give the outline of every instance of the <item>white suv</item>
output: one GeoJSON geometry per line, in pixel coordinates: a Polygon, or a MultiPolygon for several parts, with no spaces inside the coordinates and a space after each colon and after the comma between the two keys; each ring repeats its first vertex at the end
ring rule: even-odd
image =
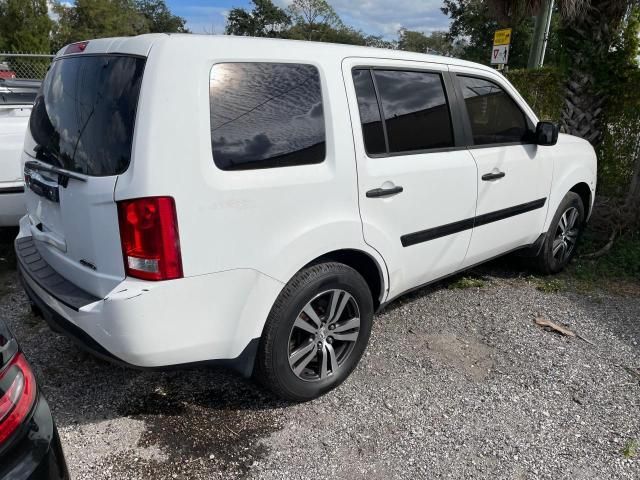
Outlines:
{"type": "Polygon", "coordinates": [[[130,38],[92,40],[68,46],[57,55],[35,103],[23,153],[28,215],[22,218],[16,249],[25,290],[50,324],[101,355],[138,366],[153,367],[216,361],[257,377],[281,396],[293,400],[311,399],[338,385],[355,368],[367,344],[375,311],[403,293],[519,248],[531,253],[545,272],[558,272],[568,263],[592,206],[596,179],[596,155],[586,140],[559,134],[556,125],[539,121],[511,84],[491,68],[449,58],[350,46],[251,38],[156,34],[130,38]]]}
{"type": "Polygon", "coordinates": [[[0,227],[15,227],[26,211],[24,199],[24,183],[21,170],[21,155],[23,148],[24,138],[32,106],[40,85],[40,81],[30,80],[17,80],[0,78],[0,227]]]}

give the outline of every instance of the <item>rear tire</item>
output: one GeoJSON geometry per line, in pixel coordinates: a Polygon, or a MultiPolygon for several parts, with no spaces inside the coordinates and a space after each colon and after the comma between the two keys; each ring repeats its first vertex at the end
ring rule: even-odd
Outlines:
{"type": "Polygon", "coordinates": [[[566,267],[575,254],[577,244],[583,232],[585,220],[585,209],[580,196],[573,192],[568,192],[560,204],[553,218],[541,249],[534,261],[536,268],[544,274],[553,274],[558,273],[566,267]]]}
{"type": "Polygon", "coordinates": [[[259,344],[254,377],[281,398],[297,402],[311,400],[340,385],[356,367],[367,345],[371,329],[373,314],[373,303],[371,293],[366,282],[358,272],[344,264],[331,262],[313,265],[298,272],[283,289],[270,312],[259,344]]]}

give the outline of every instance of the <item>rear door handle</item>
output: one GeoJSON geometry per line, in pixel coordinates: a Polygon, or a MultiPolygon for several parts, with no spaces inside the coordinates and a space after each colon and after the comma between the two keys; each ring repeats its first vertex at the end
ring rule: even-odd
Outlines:
{"type": "Polygon", "coordinates": [[[505,177],[505,172],[491,172],[493,173],[489,173],[485,174],[481,177],[483,181],[489,181],[499,179],[505,177]]]}
{"type": "Polygon", "coordinates": [[[370,190],[366,192],[366,197],[370,198],[374,198],[387,196],[397,194],[403,192],[403,186],[395,186],[390,188],[378,188],[370,190]]]}

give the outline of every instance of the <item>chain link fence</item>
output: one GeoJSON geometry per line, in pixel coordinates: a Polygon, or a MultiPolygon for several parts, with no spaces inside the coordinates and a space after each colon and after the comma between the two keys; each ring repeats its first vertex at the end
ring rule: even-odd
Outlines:
{"type": "Polygon", "coordinates": [[[27,79],[42,80],[44,77],[54,56],[54,55],[30,53],[6,53],[0,52],[0,79],[27,79]]]}

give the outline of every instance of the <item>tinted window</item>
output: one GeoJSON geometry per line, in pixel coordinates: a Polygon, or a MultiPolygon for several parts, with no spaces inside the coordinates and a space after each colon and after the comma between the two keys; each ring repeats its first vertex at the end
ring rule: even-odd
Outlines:
{"type": "Polygon", "coordinates": [[[386,147],[383,127],[381,119],[379,107],[371,74],[369,70],[355,70],[353,74],[364,140],[366,151],[370,154],[386,153],[386,147]]]}
{"type": "Polygon", "coordinates": [[[320,80],[318,70],[311,65],[262,63],[231,63],[213,65],[210,80],[210,118],[212,147],[215,164],[223,170],[233,170],[278,167],[318,163],[323,161],[325,156],[325,130],[320,80]]]}
{"type": "Polygon", "coordinates": [[[528,129],[525,115],[509,95],[504,90],[494,83],[486,80],[476,78],[460,76],[460,80],[473,134],[474,144],[478,145],[527,141],[528,135],[528,129]]]}
{"type": "Polygon", "coordinates": [[[382,105],[383,112],[385,119],[390,152],[404,152],[436,148],[451,147],[454,143],[449,110],[441,77],[438,73],[399,71],[389,71],[373,70],[382,105]]]}
{"type": "Polygon", "coordinates": [[[60,166],[69,170],[97,176],[114,175],[126,170],[130,162],[135,116],[145,60],[135,57],[101,55],[97,56],[81,56],[64,58],[54,61],[35,102],[30,119],[30,131],[35,143],[34,153],[39,160],[60,166]]]}

